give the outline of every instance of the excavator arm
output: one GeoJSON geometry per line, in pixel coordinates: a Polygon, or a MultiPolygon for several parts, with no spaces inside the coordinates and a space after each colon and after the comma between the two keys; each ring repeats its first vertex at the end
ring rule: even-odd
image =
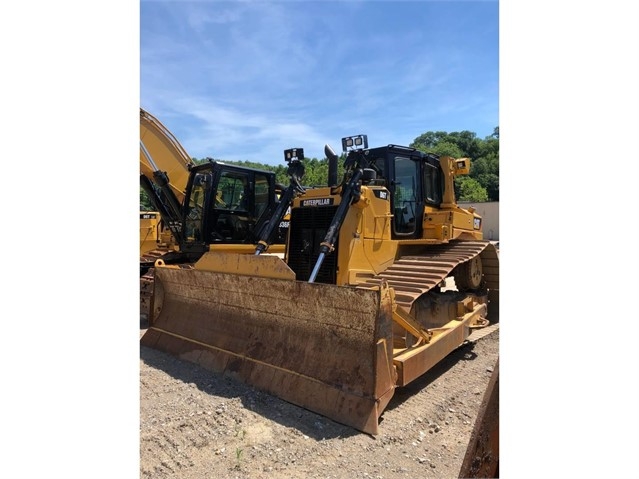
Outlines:
{"type": "Polygon", "coordinates": [[[175,137],[159,120],[140,107],[140,173],[155,184],[157,182],[158,172],[162,173],[178,204],[182,204],[184,199],[184,192],[188,182],[190,170],[194,164],[185,150],[175,137]]]}
{"type": "Polygon", "coordinates": [[[184,148],[170,131],[156,118],[140,107],[140,186],[148,195],[175,240],[179,243],[183,240],[181,226],[181,210],[189,177],[190,170],[194,165],[184,148]]]}

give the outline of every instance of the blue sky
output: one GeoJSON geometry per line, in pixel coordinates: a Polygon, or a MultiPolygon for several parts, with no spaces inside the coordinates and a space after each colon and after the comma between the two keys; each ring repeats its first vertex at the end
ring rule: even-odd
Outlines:
{"type": "Polygon", "coordinates": [[[166,124],[192,157],[201,158],[208,156],[223,160],[247,160],[276,165],[283,163],[283,150],[292,147],[304,147],[306,157],[324,158],[324,144],[329,143],[339,154],[341,137],[360,133],[368,135],[370,147],[391,143],[407,145],[423,132],[471,130],[484,139],[499,125],[499,4],[495,1],[391,1],[244,1],[142,1],[140,5],[140,105],[166,124]]]}

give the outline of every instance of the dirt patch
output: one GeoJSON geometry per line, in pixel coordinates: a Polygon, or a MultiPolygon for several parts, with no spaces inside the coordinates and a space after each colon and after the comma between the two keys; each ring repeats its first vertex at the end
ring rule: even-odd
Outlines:
{"type": "Polygon", "coordinates": [[[499,329],[475,342],[460,347],[429,372],[405,388],[399,388],[381,418],[379,435],[373,437],[222,376],[152,349],[140,347],[140,473],[142,478],[199,479],[203,477],[254,479],[285,477],[294,479],[309,478],[374,478],[387,479],[420,477],[453,478],[458,476],[483,395],[499,356],[499,329]]]}

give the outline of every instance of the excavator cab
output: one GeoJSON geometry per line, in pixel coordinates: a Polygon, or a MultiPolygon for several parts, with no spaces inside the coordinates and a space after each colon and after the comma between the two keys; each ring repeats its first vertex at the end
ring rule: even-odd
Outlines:
{"type": "Polygon", "coordinates": [[[283,255],[288,229],[288,221],[270,222],[274,212],[288,207],[288,203],[280,205],[284,187],[275,183],[275,173],[216,162],[210,158],[207,163],[196,165],[177,139],[157,118],[140,107],[140,185],[155,208],[154,217],[145,213],[140,215],[140,313],[145,316],[149,310],[154,287],[155,265],[162,264],[188,269],[208,251],[238,254],[253,254],[258,238],[260,251],[283,255]]]}
{"type": "MultiPolygon", "coordinates": [[[[149,222],[141,216],[141,240],[141,251],[149,255],[141,259],[141,274],[149,270],[158,258],[174,264],[195,262],[204,253],[213,249],[228,251],[253,253],[252,245],[258,240],[260,228],[277,206],[283,187],[276,184],[275,173],[266,171],[226,164],[209,159],[207,163],[196,165],[174,135],[156,118],[140,107],[140,184],[157,211],[157,219],[168,231],[172,237],[170,248],[165,251],[150,251],[151,238],[149,222]]],[[[267,243],[275,246],[272,251],[282,252],[287,233],[287,224],[283,222],[267,243]]]]}
{"type": "Polygon", "coordinates": [[[183,213],[185,232],[185,239],[182,250],[192,252],[200,251],[204,252],[209,250],[209,245],[221,244],[251,244],[256,242],[256,228],[265,212],[275,208],[277,200],[276,194],[275,173],[262,171],[212,161],[192,168],[190,179],[186,189],[186,199],[183,213]]]}

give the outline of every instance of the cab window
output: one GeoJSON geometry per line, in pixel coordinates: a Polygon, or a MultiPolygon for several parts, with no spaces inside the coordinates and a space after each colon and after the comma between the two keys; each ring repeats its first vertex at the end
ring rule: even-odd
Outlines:
{"type": "Polygon", "coordinates": [[[441,176],[438,168],[428,163],[424,163],[424,199],[426,203],[438,205],[442,202],[442,193],[441,176]]]}
{"type": "Polygon", "coordinates": [[[216,195],[216,199],[214,205],[214,209],[241,210],[248,210],[248,201],[249,195],[248,178],[246,174],[231,172],[223,172],[220,178],[216,195]]]}
{"type": "Polygon", "coordinates": [[[265,175],[259,174],[255,174],[255,219],[259,218],[268,206],[269,202],[269,183],[268,179],[265,175]]]}
{"type": "Polygon", "coordinates": [[[401,234],[407,234],[414,233],[416,229],[417,199],[416,192],[417,163],[408,158],[398,157],[395,160],[395,186],[393,198],[394,202],[394,216],[395,232],[401,234]]]}
{"type": "Polygon", "coordinates": [[[185,224],[186,236],[188,240],[194,241],[198,241],[202,240],[202,233],[204,210],[204,204],[206,196],[211,184],[211,172],[203,172],[196,174],[193,180],[193,184],[188,203],[188,209],[185,224]]]}

